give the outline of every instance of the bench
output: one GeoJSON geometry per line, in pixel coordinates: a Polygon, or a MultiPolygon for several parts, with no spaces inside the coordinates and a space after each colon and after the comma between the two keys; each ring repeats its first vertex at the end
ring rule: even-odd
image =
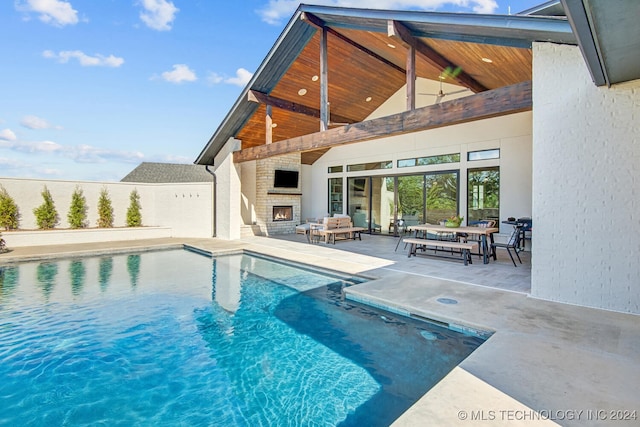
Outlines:
{"type": "MultiPolygon", "coordinates": [[[[459,250],[462,256],[462,260],[464,261],[464,265],[468,265],[468,263],[472,263],[471,252],[478,247],[478,242],[460,242],[441,240],[437,240],[414,238],[404,238],[403,242],[410,244],[409,254],[408,257],[417,256],[417,250],[419,246],[425,250],[431,247],[436,251],[440,248],[446,249],[444,248],[459,250]]],[[[460,259],[456,257],[442,256],[447,258],[460,259]]],[[[439,255],[433,254],[435,256],[439,255]]]]}
{"type": "MultiPolygon", "coordinates": [[[[356,239],[356,237],[361,241],[361,232],[367,230],[362,227],[355,227],[352,225],[351,218],[347,217],[326,217],[322,224],[318,224],[317,227],[311,226],[311,233],[318,237],[323,235],[325,243],[333,242],[335,244],[337,236],[344,236],[344,239],[356,239]]],[[[313,236],[311,236],[313,241],[313,236]]]]}

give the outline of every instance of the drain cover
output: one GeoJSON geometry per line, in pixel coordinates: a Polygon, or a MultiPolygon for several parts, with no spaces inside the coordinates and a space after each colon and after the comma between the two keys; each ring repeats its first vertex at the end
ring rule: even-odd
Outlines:
{"type": "Polygon", "coordinates": [[[439,298],[438,297],[437,302],[444,304],[450,304],[448,305],[457,304],[458,302],[458,301],[454,299],[448,298],[439,298]]]}

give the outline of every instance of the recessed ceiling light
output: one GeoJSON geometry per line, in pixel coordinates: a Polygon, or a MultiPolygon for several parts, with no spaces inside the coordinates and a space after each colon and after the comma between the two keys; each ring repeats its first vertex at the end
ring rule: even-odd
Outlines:
{"type": "Polygon", "coordinates": [[[366,102],[370,102],[372,99],[372,97],[370,96],[365,99],[366,102]]]}
{"type": "Polygon", "coordinates": [[[315,82],[316,81],[319,79],[318,75],[313,75],[315,76],[312,76],[311,80],[315,82]]]}
{"type": "Polygon", "coordinates": [[[298,91],[298,95],[303,96],[307,93],[307,90],[303,88],[298,91]]]}
{"type": "Polygon", "coordinates": [[[491,63],[493,62],[490,58],[482,57],[481,59],[482,61],[487,63],[491,63]]]}
{"type": "Polygon", "coordinates": [[[397,48],[396,47],[396,46],[390,43],[388,43],[387,46],[393,49],[397,48]]]}

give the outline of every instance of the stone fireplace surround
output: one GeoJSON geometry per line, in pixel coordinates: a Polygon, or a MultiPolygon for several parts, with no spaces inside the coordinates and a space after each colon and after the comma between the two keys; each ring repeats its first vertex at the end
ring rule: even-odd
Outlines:
{"type": "Polygon", "coordinates": [[[301,205],[301,165],[299,153],[285,155],[256,160],[256,188],[255,203],[256,225],[260,227],[261,234],[268,235],[288,234],[295,233],[295,226],[300,223],[301,205]],[[276,169],[299,171],[299,179],[298,188],[274,188],[274,174],[276,169]],[[291,207],[291,220],[274,220],[274,207],[291,207]]]}

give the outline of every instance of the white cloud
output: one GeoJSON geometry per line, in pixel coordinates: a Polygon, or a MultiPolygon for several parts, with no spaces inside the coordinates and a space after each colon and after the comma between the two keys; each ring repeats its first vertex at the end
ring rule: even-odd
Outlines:
{"type": "Polygon", "coordinates": [[[40,20],[45,23],[60,27],[67,25],[77,24],[78,20],[77,11],[73,9],[73,8],[70,2],[58,0],[17,0],[15,4],[16,9],[20,11],[31,12],[37,13],[40,20]]]}
{"type": "Polygon", "coordinates": [[[0,141],[14,141],[17,139],[16,135],[12,130],[7,128],[7,129],[0,130],[0,141]]]}
{"type": "Polygon", "coordinates": [[[46,120],[36,116],[30,115],[22,118],[20,124],[24,127],[35,130],[46,129],[53,129],[60,130],[63,128],[60,126],[55,126],[51,124],[46,120]]]}
{"type": "Polygon", "coordinates": [[[124,151],[103,149],[87,145],[80,145],[75,147],[68,147],[65,151],[65,156],[70,158],[79,163],[103,163],[109,160],[121,161],[128,163],[138,163],[144,159],[144,154],[137,151],[124,151]]]}
{"type": "Polygon", "coordinates": [[[160,31],[167,31],[171,29],[171,25],[175,18],[176,13],[179,11],[172,2],[164,0],[141,0],[141,4],[144,10],[140,14],[140,19],[150,28],[160,31]]]}
{"type": "Polygon", "coordinates": [[[179,84],[179,83],[196,81],[197,79],[195,72],[190,69],[187,65],[183,64],[173,64],[173,70],[164,72],[161,74],[161,78],[169,82],[179,84]]]}
{"type": "MultiPolygon", "coordinates": [[[[493,13],[498,7],[496,0],[369,0],[366,4],[366,8],[375,9],[406,10],[427,10],[432,11],[440,9],[446,6],[454,6],[460,8],[460,11],[467,9],[476,13],[493,13]]],[[[280,25],[282,21],[289,18],[297,8],[301,2],[294,0],[269,0],[268,5],[257,11],[263,21],[273,25],[280,25]]],[[[311,0],[303,3],[311,4],[342,7],[362,7],[362,0],[311,0]]]]}
{"type": "Polygon", "coordinates": [[[207,78],[207,82],[210,84],[218,84],[223,83],[235,85],[242,87],[245,87],[250,80],[252,78],[253,74],[244,68],[240,68],[236,71],[236,75],[233,77],[225,77],[217,73],[213,72],[209,72],[207,78]]]}
{"type": "Polygon", "coordinates": [[[124,59],[112,55],[106,56],[97,53],[95,56],[90,56],[80,51],[60,51],[58,54],[50,50],[46,50],[42,54],[44,58],[56,60],[61,63],[66,63],[73,59],[77,59],[81,66],[95,66],[118,67],[124,63],[124,59]]]}
{"type": "Polygon", "coordinates": [[[218,84],[223,82],[224,80],[224,78],[220,75],[214,72],[210,72],[207,77],[207,81],[211,84],[218,84]]]}
{"type": "Polygon", "coordinates": [[[127,163],[138,163],[146,158],[142,152],[136,151],[124,151],[99,148],[88,145],[68,146],[62,145],[55,142],[47,140],[41,141],[19,141],[14,139],[10,141],[4,142],[0,139],[0,147],[21,153],[38,154],[43,154],[49,157],[52,155],[58,155],[65,158],[71,159],[77,163],[105,163],[109,161],[117,161],[127,163]]]}
{"type": "Polygon", "coordinates": [[[236,77],[229,78],[225,79],[225,83],[231,84],[243,87],[249,82],[253,75],[252,73],[247,70],[243,68],[239,68],[236,72],[236,77]]]}

